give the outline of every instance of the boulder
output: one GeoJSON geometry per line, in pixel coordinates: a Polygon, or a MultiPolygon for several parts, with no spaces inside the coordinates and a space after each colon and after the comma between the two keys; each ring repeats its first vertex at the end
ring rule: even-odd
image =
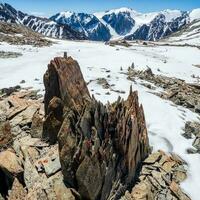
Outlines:
{"type": "Polygon", "coordinates": [[[0,192],[3,196],[7,196],[8,194],[8,189],[9,191],[12,187],[13,183],[16,178],[22,182],[23,180],[23,169],[20,163],[20,161],[19,159],[11,149],[8,149],[8,150],[1,152],[0,153],[0,183],[2,184],[0,188],[0,192]]]}
{"type": "Polygon", "coordinates": [[[10,121],[12,126],[14,127],[15,126],[20,125],[22,127],[28,125],[30,127],[31,127],[32,119],[33,116],[38,109],[38,105],[37,105],[31,104],[33,105],[28,106],[25,110],[18,114],[10,121]]]}
{"type": "Polygon", "coordinates": [[[102,188],[105,168],[105,166],[101,166],[101,165],[97,157],[96,156],[92,158],[86,156],[79,166],[76,173],[76,178],[77,180],[79,193],[82,194],[82,198],[87,199],[97,199],[99,196],[102,188]]]}
{"type": "Polygon", "coordinates": [[[10,149],[7,150],[2,152],[0,152],[0,168],[6,175],[6,176],[10,177],[14,179],[14,177],[20,177],[23,173],[23,169],[22,167],[19,159],[14,152],[10,149]]]}

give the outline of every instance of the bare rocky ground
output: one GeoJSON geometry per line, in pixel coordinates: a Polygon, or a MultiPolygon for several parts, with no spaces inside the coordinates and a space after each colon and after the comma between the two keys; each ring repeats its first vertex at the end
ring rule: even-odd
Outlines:
{"type": "Polygon", "coordinates": [[[12,23],[0,22],[0,42],[6,42],[10,44],[17,45],[31,45],[37,47],[39,47],[48,46],[52,44],[52,42],[46,39],[40,34],[35,32],[28,28],[24,26],[12,23]]]}
{"type": "MultiPolygon", "coordinates": [[[[144,83],[142,83],[142,85],[148,88],[156,95],[164,99],[172,101],[175,105],[182,106],[200,115],[200,87],[199,80],[200,78],[194,75],[194,79],[195,77],[197,81],[197,83],[193,84],[187,83],[183,80],[175,78],[165,76],[161,75],[157,75],[153,74],[150,68],[144,71],[137,70],[130,66],[127,73],[124,73],[127,75],[127,79],[132,81],[136,81],[137,79],[147,81],[144,83]],[[162,88],[164,92],[159,92],[159,93],[154,90],[157,88],[162,88]]],[[[193,148],[187,149],[188,153],[199,153],[200,151],[200,124],[197,122],[187,122],[185,125],[185,132],[183,136],[189,139],[195,137],[193,144],[193,148]]]]}
{"type": "Polygon", "coordinates": [[[12,52],[0,51],[0,58],[5,58],[3,59],[12,58],[16,58],[22,56],[22,54],[17,52],[12,52]]]}
{"type": "MultiPolygon", "coordinates": [[[[20,199],[40,200],[47,199],[69,200],[82,199],[96,200],[113,199],[133,200],[140,199],[147,200],[161,199],[186,200],[191,199],[180,189],[180,182],[186,179],[187,175],[185,168],[186,163],[175,154],[169,155],[161,151],[151,154],[148,142],[148,134],[142,107],[138,102],[137,92],[131,91],[127,100],[118,99],[114,104],[103,105],[90,96],[78,64],[74,59],[66,58],[56,58],[50,62],[48,69],[44,76],[44,82],[46,91],[44,100],[36,91],[26,88],[15,87],[2,89],[0,93],[0,181],[0,199],[9,199],[13,200],[20,199]]],[[[99,83],[106,84],[105,80],[99,79],[99,83]]]]}

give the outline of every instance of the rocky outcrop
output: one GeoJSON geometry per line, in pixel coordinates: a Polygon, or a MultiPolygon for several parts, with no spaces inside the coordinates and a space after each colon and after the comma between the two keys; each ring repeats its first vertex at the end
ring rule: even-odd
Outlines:
{"type": "MultiPolygon", "coordinates": [[[[144,114],[142,106],[139,105],[137,92],[130,91],[129,98],[125,101],[119,98],[115,103],[111,104],[105,105],[90,97],[87,87],[77,62],[70,57],[68,58],[55,58],[50,64],[44,77],[44,81],[46,90],[45,99],[46,123],[52,127],[52,124],[57,123],[56,113],[51,110],[51,105],[55,98],[59,101],[63,103],[63,119],[59,119],[62,123],[58,135],[60,161],[65,183],[69,186],[75,188],[80,194],[82,198],[91,200],[100,199],[119,199],[126,189],[132,185],[137,174],[137,170],[141,163],[149,155],[149,146],[144,114]],[[53,116],[53,120],[49,120],[49,116],[53,116]]],[[[45,135],[51,138],[51,131],[44,127],[45,135]]],[[[57,132],[57,128],[52,130],[57,132]]]]}
{"type": "Polygon", "coordinates": [[[56,58],[48,65],[48,69],[44,76],[45,94],[44,103],[45,101],[45,111],[46,119],[44,124],[43,137],[47,139],[47,140],[51,140],[52,144],[56,142],[57,135],[62,123],[63,119],[63,106],[71,108],[71,107],[75,107],[79,113],[81,110],[81,105],[84,105],[83,97],[86,99],[90,97],[88,90],[79,66],[77,62],[70,57],[68,58],[56,58]]]}
{"type": "MultiPolygon", "coordinates": [[[[173,78],[161,75],[157,75],[153,74],[150,68],[146,68],[148,69],[144,71],[137,70],[133,68],[129,67],[127,74],[127,79],[134,81],[136,77],[137,78],[148,81],[149,83],[153,84],[158,87],[164,88],[164,92],[158,94],[161,98],[170,100],[171,101],[178,105],[185,107],[199,114],[200,114],[200,108],[199,110],[200,100],[200,85],[198,84],[191,84],[187,83],[183,80],[177,78],[173,78]]],[[[149,84],[148,84],[149,88],[154,88],[149,84]]]]}
{"type": "Polygon", "coordinates": [[[161,151],[159,151],[152,154],[143,162],[143,166],[137,183],[133,188],[131,192],[127,191],[121,200],[159,200],[164,199],[169,200],[167,199],[180,200],[190,200],[190,198],[181,190],[180,186],[180,182],[184,181],[187,176],[184,167],[185,162],[176,155],[174,154],[168,155],[161,151]]]}

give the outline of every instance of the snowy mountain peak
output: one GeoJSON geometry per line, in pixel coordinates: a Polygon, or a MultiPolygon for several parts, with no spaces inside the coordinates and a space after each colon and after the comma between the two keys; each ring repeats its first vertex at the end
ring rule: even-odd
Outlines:
{"type": "Polygon", "coordinates": [[[116,13],[114,14],[125,13],[139,13],[131,8],[123,7],[118,9],[114,9],[104,12],[107,14],[116,13]]]}
{"type": "Polygon", "coordinates": [[[182,16],[183,12],[179,10],[174,10],[166,9],[166,10],[159,12],[165,16],[165,20],[168,22],[169,22],[182,16]]]}
{"type": "Polygon", "coordinates": [[[132,9],[132,8],[123,7],[118,9],[113,9],[103,12],[97,12],[93,14],[99,18],[101,18],[105,15],[112,15],[110,14],[114,15],[113,14],[117,15],[122,14],[128,14],[134,16],[134,15],[138,15],[142,14],[138,12],[132,9]]]}
{"type": "Polygon", "coordinates": [[[75,13],[71,11],[65,11],[63,12],[58,13],[61,15],[58,17],[62,17],[69,18],[70,17],[75,13]]]}

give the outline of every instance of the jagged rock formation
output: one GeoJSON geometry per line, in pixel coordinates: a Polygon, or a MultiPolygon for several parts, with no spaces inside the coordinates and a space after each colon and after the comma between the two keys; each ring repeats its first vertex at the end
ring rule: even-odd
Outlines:
{"type": "Polygon", "coordinates": [[[48,65],[48,69],[44,76],[44,84],[46,89],[45,96],[45,107],[46,119],[44,124],[43,137],[50,141],[51,143],[55,143],[57,140],[57,135],[62,124],[63,118],[63,106],[68,107],[75,106],[78,110],[81,108],[77,108],[83,104],[82,100],[84,96],[89,98],[89,92],[87,88],[81,72],[78,63],[70,57],[68,59],[62,58],[56,58],[48,65]]]}
{"type": "MultiPolygon", "coordinates": [[[[90,97],[87,87],[77,62],[70,57],[68,58],[55,58],[50,64],[44,77],[44,81],[46,90],[45,99],[46,123],[50,126],[58,121],[63,123],[58,133],[59,151],[62,170],[66,184],[71,187],[75,188],[80,194],[82,198],[91,200],[100,199],[119,199],[126,189],[132,185],[137,173],[136,172],[142,161],[145,159],[149,152],[148,138],[143,109],[142,106],[139,106],[137,92],[130,91],[129,98],[125,101],[119,98],[114,104],[105,105],[90,97]],[[51,108],[51,103],[55,100],[62,102],[63,107],[63,119],[58,120],[56,114],[51,108]],[[48,118],[52,115],[51,120],[48,118]]],[[[51,140],[52,129],[48,130],[47,126],[44,126],[44,137],[51,140]]],[[[53,129],[56,135],[57,128],[53,129]]],[[[58,108],[59,106],[55,104],[54,108],[58,108]]],[[[62,112],[60,107],[58,112],[62,112]]]]}

